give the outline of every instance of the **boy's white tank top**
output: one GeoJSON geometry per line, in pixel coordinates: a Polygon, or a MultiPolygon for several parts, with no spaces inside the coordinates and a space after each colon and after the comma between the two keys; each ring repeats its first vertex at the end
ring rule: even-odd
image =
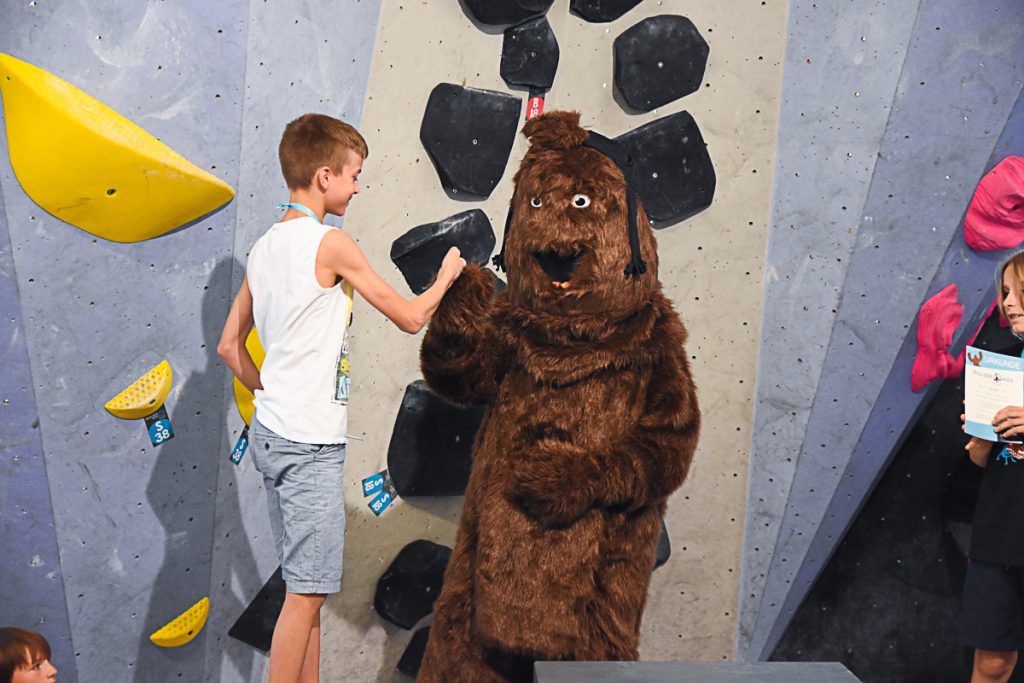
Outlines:
{"type": "Polygon", "coordinates": [[[263,425],[279,435],[296,442],[316,444],[345,443],[349,386],[347,334],[352,308],[352,288],[345,281],[328,288],[320,286],[315,275],[316,256],[322,239],[334,227],[322,225],[312,218],[303,217],[277,223],[258,239],[248,256],[247,275],[252,298],[255,327],[266,354],[260,373],[263,389],[255,391],[255,416],[263,425]]]}

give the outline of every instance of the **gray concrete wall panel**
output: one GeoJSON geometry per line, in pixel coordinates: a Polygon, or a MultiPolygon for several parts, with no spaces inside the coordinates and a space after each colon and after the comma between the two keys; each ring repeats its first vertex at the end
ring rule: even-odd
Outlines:
{"type": "MultiPolygon", "coordinates": [[[[769,636],[766,651],[773,650],[810,590],[898,449],[930,401],[932,391],[938,387],[938,381],[917,394],[911,390],[909,378],[917,351],[916,320],[905,339],[835,492],[782,605],[782,610],[769,636]]],[[[952,353],[956,358],[987,315],[995,295],[994,272],[1011,251],[975,252],[962,240],[962,230],[957,230],[922,302],[952,283],[958,285],[958,301],[963,304],[966,315],[953,338],[952,353]]],[[[1007,155],[1024,156],[1024,97],[1019,97],[1003,133],[982,174],[986,173],[1007,155]]],[[[958,448],[960,444],[951,444],[950,449],[958,448]]]]}
{"type": "MultiPolygon", "coordinates": [[[[688,348],[705,418],[700,447],[690,479],[670,502],[667,522],[674,554],[653,576],[641,634],[641,656],[646,659],[717,659],[733,657],[737,592],[754,374],[759,327],[764,240],[767,229],[786,13],[785,2],[750,0],[731,2],[645,1],[611,24],[590,24],[569,12],[568,3],[556,3],[546,15],[560,45],[560,63],[545,109],[578,109],[586,126],[612,137],[677,111],[688,110],[700,126],[718,178],[715,198],[708,210],[658,233],[661,279],[691,332],[688,348]],[[614,98],[613,42],[619,34],[641,20],[661,13],[688,16],[710,45],[709,64],[700,90],[655,112],[637,114],[626,111],[614,98]]],[[[367,185],[350,207],[345,224],[375,266],[399,291],[408,292],[400,274],[386,266],[391,242],[412,227],[478,206],[499,232],[506,216],[512,176],[527,145],[519,135],[503,178],[486,202],[455,202],[445,194],[417,135],[430,90],[440,81],[508,92],[499,74],[502,34],[477,28],[457,3],[383,1],[362,131],[368,136],[371,153],[362,173],[367,185]]],[[[451,546],[462,499],[401,499],[377,519],[367,508],[358,480],[383,468],[394,419],[407,384],[418,377],[418,344],[357,298],[350,432],[365,439],[350,443],[346,465],[348,500],[344,589],[328,599],[323,615],[324,679],[397,681],[394,667],[412,634],[384,623],[371,609],[376,582],[402,546],[419,537],[451,546]]]]}
{"type": "MultiPolygon", "coordinates": [[[[49,216],[25,196],[11,172],[5,137],[0,144],[0,184],[4,193],[46,461],[79,678],[90,681],[202,680],[207,630],[184,648],[160,649],[148,642],[148,635],[209,593],[217,462],[225,450],[222,432],[223,369],[215,355],[216,340],[227,310],[228,272],[217,265],[231,257],[234,204],[180,231],[140,244],[117,244],[98,239],[49,216]],[[176,376],[167,404],[176,438],[153,449],[141,421],[123,422],[106,413],[102,404],[156,360],[168,358],[176,376]]],[[[7,3],[0,33],[0,49],[61,76],[145,128],[194,163],[236,185],[247,4],[237,0],[220,3],[7,3]]]]}
{"type": "Polygon", "coordinates": [[[751,645],[754,656],[768,657],[767,640],[817,527],[841,477],[923,297],[935,273],[1020,90],[1020,41],[1024,8],[984,3],[965,13],[959,4],[943,0],[926,0],[921,3],[893,107],[862,216],[835,323],[776,545],[751,645]]]}
{"type": "Polygon", "coordinates": [[[60,671],[61,681],[78,681],[63,584],[56,533],[33,385],[3,199],[0,193],[0,351],[0,502],[0,574],[4,579],[0,625],[28,628],[44,633],[52,648],[51,660],[60,671]]]}
{"type": "MultiPolygon", "coordinates": [[[[248,31],[245,50],[245,92],[241,123],[241,163],[238,182],[237,217],[234,227],[233,265],[224,267],[231,271],[231,293],[236,292],[241,283],[249,249],[282,213],[273,204],[286,201],[289,195],[280,170],[276,151],[285,124],[311,110],[335,116],[359,127],[366,94],[380,7],[379,0],[331,3],[311,1],[276,3],[253,0],[248,3],[248,31]]],[[[229,462],[226,451],[220,456],[211,591],[221,596],[212,604],[206,681],[261,681],[266,667],[266,656],[227,636],[228,630],[278,566],[268,519],[262,480],[247,454],[238,467],[229,462]]],[[[243,426],[232,396],[230,371],[224,377],[223,419],[230,449],[243,426]]],[[[381,155],[371,142],[370,158],[381,155]]],[[[341,221],[331,216],[326,222],[341,225],[341,221]]],[[[348,467],[347,480],[357,476],[348,467]]]]}
{"type": "Polygon", "coordinates": [[[917,2],[881,2],[866,11],[863,5],[794,0],[790,6],[773,201],[766,256],[763,315],[753,425],[737,639],[737,658],[746,659],[750,637],[760,608],[764,583],[826,352],[824,343],[832,327],[842,284],[856,236],[857,220],[868,190],[917,9],[917,2]]]}

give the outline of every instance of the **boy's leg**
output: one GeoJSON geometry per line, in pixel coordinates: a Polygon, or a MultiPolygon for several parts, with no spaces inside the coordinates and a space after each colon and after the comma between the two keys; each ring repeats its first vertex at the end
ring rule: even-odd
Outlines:
{"type": "Polygon", "coordinates": [[[1013,672],[1017,659],[1017,651],[998,652],[978,649],[975,653],[973,671],[971,683],[1005,683],[1013,672]]]}
{"type": "Polygon", "coordinates": [[[269,683],[305,683],[318,680],[319,650],[319,612],[328,593],[337,592],[340,588],[344,525],[343,469],[345,450],[344,444],[318,445],[293,442],[268,431],[261,434],[259,446],[266,451],[275,468],[271,483],[275,491],[282,522],[282,571],[287,593],[271,643],[269,683]]]}
{"type": "MultiPolygon", "coordinates": [[[[319,649],[319,613],[326,596],[317,594],[297,594],[288,592],[273,634],[270,655],[268,683],[297,683],[300,679],[300,673],[304,673],[304,666],[311,637],[316,626],[317,653],[319,649]]],[[[312,671],[314,677],[301,679],[303,683],[318,680],[318,663],[312,671]]]]}
{"type": "Polygon", "coordinates": [[[318,611],[312,628],[310,634],[305,657],[299,679],[300,683],[319,683],[320,645],[320,612],[318,611]]]}

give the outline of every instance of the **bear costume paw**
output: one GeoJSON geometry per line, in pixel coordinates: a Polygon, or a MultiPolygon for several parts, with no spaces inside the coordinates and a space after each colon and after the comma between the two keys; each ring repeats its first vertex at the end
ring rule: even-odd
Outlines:
{"type": "Polygon", "coordinates": [[[514,465],[512,473],[512,496],[525,513],[543,526],[564,526],[576,520],[594,506],[597,496],[595,485],[601,478],[601,474],[592,457],[588,452],[568,442],[552,439],[542,439],[535,443],[521,461],[514,465]]]}

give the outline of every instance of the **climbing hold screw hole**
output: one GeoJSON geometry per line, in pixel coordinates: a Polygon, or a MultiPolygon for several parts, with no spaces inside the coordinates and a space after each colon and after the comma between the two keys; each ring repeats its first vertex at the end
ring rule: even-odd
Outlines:
{"type": "Polygon", "coordinates": [[[107,196],[112,196],[116,194],[116,190],[115,188],[111,188],[106,191],[107,196]]]}

